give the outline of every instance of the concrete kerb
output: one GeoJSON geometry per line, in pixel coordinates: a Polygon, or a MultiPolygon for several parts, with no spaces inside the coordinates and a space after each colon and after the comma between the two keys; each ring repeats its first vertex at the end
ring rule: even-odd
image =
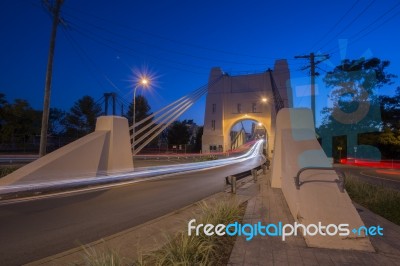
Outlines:
{"type": "MultiPolygon", "coordinates": [[[[111,250],[116,251],[119,255],[125,259],[132,261],[138,258],[139,256],[160,248],[167,243],[167,237],[184,231],[187,227],[187,222],[194,218],[199,218],[200,210],[199,201],[180,209],[137,226],[93,242],[32,262],[25,264],[30,266],[39,265],[84,265],[84,258],[85,250],[95,249],[96,250],[111,250]]],[[[207,204],[211,205],[225,199],[234,197],[240,203],[248,201],[252,196],[244,194],[237,194],[225,193],[230,191],[230,186],[226,186],[225,191],[210,196],[202,200],[207,204]]],[[[252,180],[252,175],[243,179],[238,182],[238,187],[242,186],[252,180]]]]}

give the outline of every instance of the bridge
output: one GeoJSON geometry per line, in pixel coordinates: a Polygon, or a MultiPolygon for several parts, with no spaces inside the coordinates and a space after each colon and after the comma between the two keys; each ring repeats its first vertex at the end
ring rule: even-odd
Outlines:
{"type": "MultiPolygon", "coordinates": [[[[278,60],[273,70],[269,69],[263,73],[235,76],[230,76],[217,67],[211,70],[208,83],[156,112],[151,116],[129,127],[126,118],[111,116],[98,118],[96,131],[23,167],[0,180],[0,211],[1,217],[0,232],[4,245],[0,249],[0,256],[11,264],[22,264],[72,247],[75,238],[86,243],[142,223],[197,201],[223,189],[227,177],[254,169],[264,164],[266,157],[272,158],[272,171],[271,186],[282,190],[294,219],[306,225],[319,223],[347,223],[354,227],[359,227],[363,224],[348,195],[342,188],[342,180],[331,167],[331,163],[323,152],[316,139],[311,110],[292,108],[290,74],[285,60],[278,60]],[[185,164],[174,166],[135,168],[132,158],[155,137],[187,110],[204,94],[207,94],[203,141],[203,152],[224,151],[244,143],[243,133],[230,134],[233,125],[246,119],[255,120],[253,136],[264,134],[244,153],[212,161],[185,164]],[[9,195],[25,194],[37,196],[29,198],[13,198],[9,195]],[[21,248],[27,253],[20,257],[16,255],[21,248]]],[[[362,236],[344,239],[336,236],[318,237],[304,236],[309,246],[342,249],[373,250],[368,238],[362,236]]]]}

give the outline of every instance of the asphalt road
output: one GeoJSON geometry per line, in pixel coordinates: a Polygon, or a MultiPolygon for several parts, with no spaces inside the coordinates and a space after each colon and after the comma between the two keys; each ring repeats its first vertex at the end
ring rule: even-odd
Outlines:
{"type": "Polygon", "coordinates": [[[400,169],[382,169],[378,168],[358,167],[342,165],[336,165],[337,168],[345,172],[346,176],[351,176],[360,180],[376,185],[382,185],[382,186],[398,190],[400,190],[400,169]]]}
{"type": "Polygon", "coordinates": [[[40,259],[107,236],[140,224],[200,200],[208,196],[223,190],[226,176],[251,169],[259,165],[260,158],[253,158],[244,162],[213,169],[173,175],[168,177],[109,188],[95,190],[27,201],[22,201],[10,204],[0,204],[0,264],[9,266],[14,265],[19,265],[40,259]]]}

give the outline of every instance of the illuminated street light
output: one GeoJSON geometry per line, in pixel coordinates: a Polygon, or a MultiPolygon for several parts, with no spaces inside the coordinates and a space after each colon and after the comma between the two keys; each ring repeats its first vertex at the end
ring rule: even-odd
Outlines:
{"type": "Polygon", "coordinates": [[[264,97],[260,100],[264,103],[266,103],[268,99],[265,97],[264,97]]]}
{"type": "Polygon", "coordinates": [[[135,133],[135,128],[136,120],[135,122],[136,116],[136,91],[139,86],[143,86],[143,88],[145,88],[149,87],[150,83],[149,79],[145,77],[142,77],[139,82],[137,82],[134,88],[133,99],[133,120],[132,127],[133,133],[132,131],[133,141],[133,145],[132,147],[134,151],[135,133]]]}

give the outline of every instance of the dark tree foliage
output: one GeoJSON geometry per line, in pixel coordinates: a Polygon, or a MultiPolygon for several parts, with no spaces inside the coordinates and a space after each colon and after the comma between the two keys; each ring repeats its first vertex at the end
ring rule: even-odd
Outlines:
{"type": "Polygon", "coordinates": [[[40,134],[40,112],[33,110],[26,100],[17,99],[12,103],[7,103],[3,94],[0,106],[1,121],[0,136],[2,142],[23,143],[28,137],[40,134]]]}
{"type": "Polygon", "coordinates": [[[0,131],[2,126],[5,123],[4,118],[4,108],[7,103],[5,94],[1,93],[0,94],[0,131]]]}
{"type": "MultiPolygon", "coordinates": [[[[151,115],[152,113],[150,112],[151,108],[147,100],[144,96],[140,95],[136,96],[135,118],[135,122],[137,123],[151,115]]],[[[149,124],[151,124],[153,120],[151,117],[150,119],[138,126],[135,130],[138,132],[143,128],[146,127],[146,129],[145,129],[139,133],[137,133],[135,139],[137,140],[141,139],[141,137],[146,135],[155,125],[150,125],[149,127],[149,124]]],[[[126,113],[126,117],[128,120],[130,125],[132,125],[133,117],[133,101],[129,106],[127,114],[126,113]]],[[[151,142],[146,146],[156,146],[157,144],[158,139],[156,138],[151,142]]],[[[134,147],[136,148],[147,140],[147,137],[145,137],[134,147]]]]}
{"type": "Polygon", "coordinates": [[[59,136],[64,134],[65,132],[65,125],[66,112],[58,108],[50,108],[49,119],[49,123],[48,132],[50,135],[59,136]]]}
{"type": "Polygon", "coordinates": [[[357,60],[351,60],[347,59],[343,60],[341,64],[335,67],[333,71],[328,72],[324,79],[324,81],[328,87],[336,88],[332,93],[331,97],[340,96],[338,93],[350,88],[356,91],[357,89],[364,88],[369,94],[373,94],[375,89],[380,88],[385,84],[392,85],[392,79],[396,77],[395,75],[386,73],[386,68],[390,65],[390,61],[383,61],[378,58],[374,58],[368,59],[362,58],[357,60]]]}
{"type": "MultiPolygon", "coordinates": [[[[323,148],[328,155],[338,147],[332,147],[332,142],[328,140],[335,136],[347,135],[348,148],[365,143],[359,142],[358,135],[370,132],[377,132],[382,128],[381,109],[380,99],[375,95],[375,91],[385,85],[391,85],[395,75],[387,73],[387,68],[391,62],[383,61],[377,58],[368,59],[362,58],[357,60],[343,60],[341,64],[335,67],[333,71],[328,72],[324,78],[325,84],[332,89],[329,97],[333,104],[332,108],[326,108],[322,111],[323,117],[322,123],[317,131],[319,135],[323,140],[323,148]]],[[[350,156],[353,152],[353,148],[350,149],[350,156]]],[[[369,139],[367,142],[372,143],[369,139]]],[[[373,137],[373,134],[368,135],[373,137]]],[[[379,145],[372,145],[376,147],[379,145]]]]}
{"type": "Polygon", "coordinates": [[[400,130],[400,87],[397,87],[396,91],[394,96],[384,96],[386,95],[379,96],[380,107],[382,118],[383,126],[386,127],[390,128],[392,130],[400,130]]]}
{"type": "Polygon", "coordinates": [[[203,126],[200,126],[197,131],[196,134],[195,140],[195,144],[193,150],[195,152],[200,152],[202,149],[202,140],[203,130],[203,126]]]}
{"type": "Polygon", "coordinates": [[[169,146],[170,145],[181,145],[188,144],[191,135],[188,128],[187,120],[182,120],[184,121],[176,121],[171,124],[168,130],[168,135],[167,137],[169,146]]]}
{"type": "MultiPolygon", "coordinates": [[[[140,95],[139,94],[136,98],[135,117],[135,121],[138,122],[152,114],[149,112],[151,108],[147,100],[144,96],[140,95]]],[[[133,119],[133,101],[129,106],[128,112],[127,112],[126,116],[131,126],[133,119]]]]}
{"type": "Polygon", "coordinates": [[[76,102],[70,110],[66,115],[64,122],[66,133],[67,136],[74,137],[81,137],[85,135],[94,131],[97,117],[102,114],[102,109],[100,104],[96,103],[91,96],[84,96],[76,102]]]}

